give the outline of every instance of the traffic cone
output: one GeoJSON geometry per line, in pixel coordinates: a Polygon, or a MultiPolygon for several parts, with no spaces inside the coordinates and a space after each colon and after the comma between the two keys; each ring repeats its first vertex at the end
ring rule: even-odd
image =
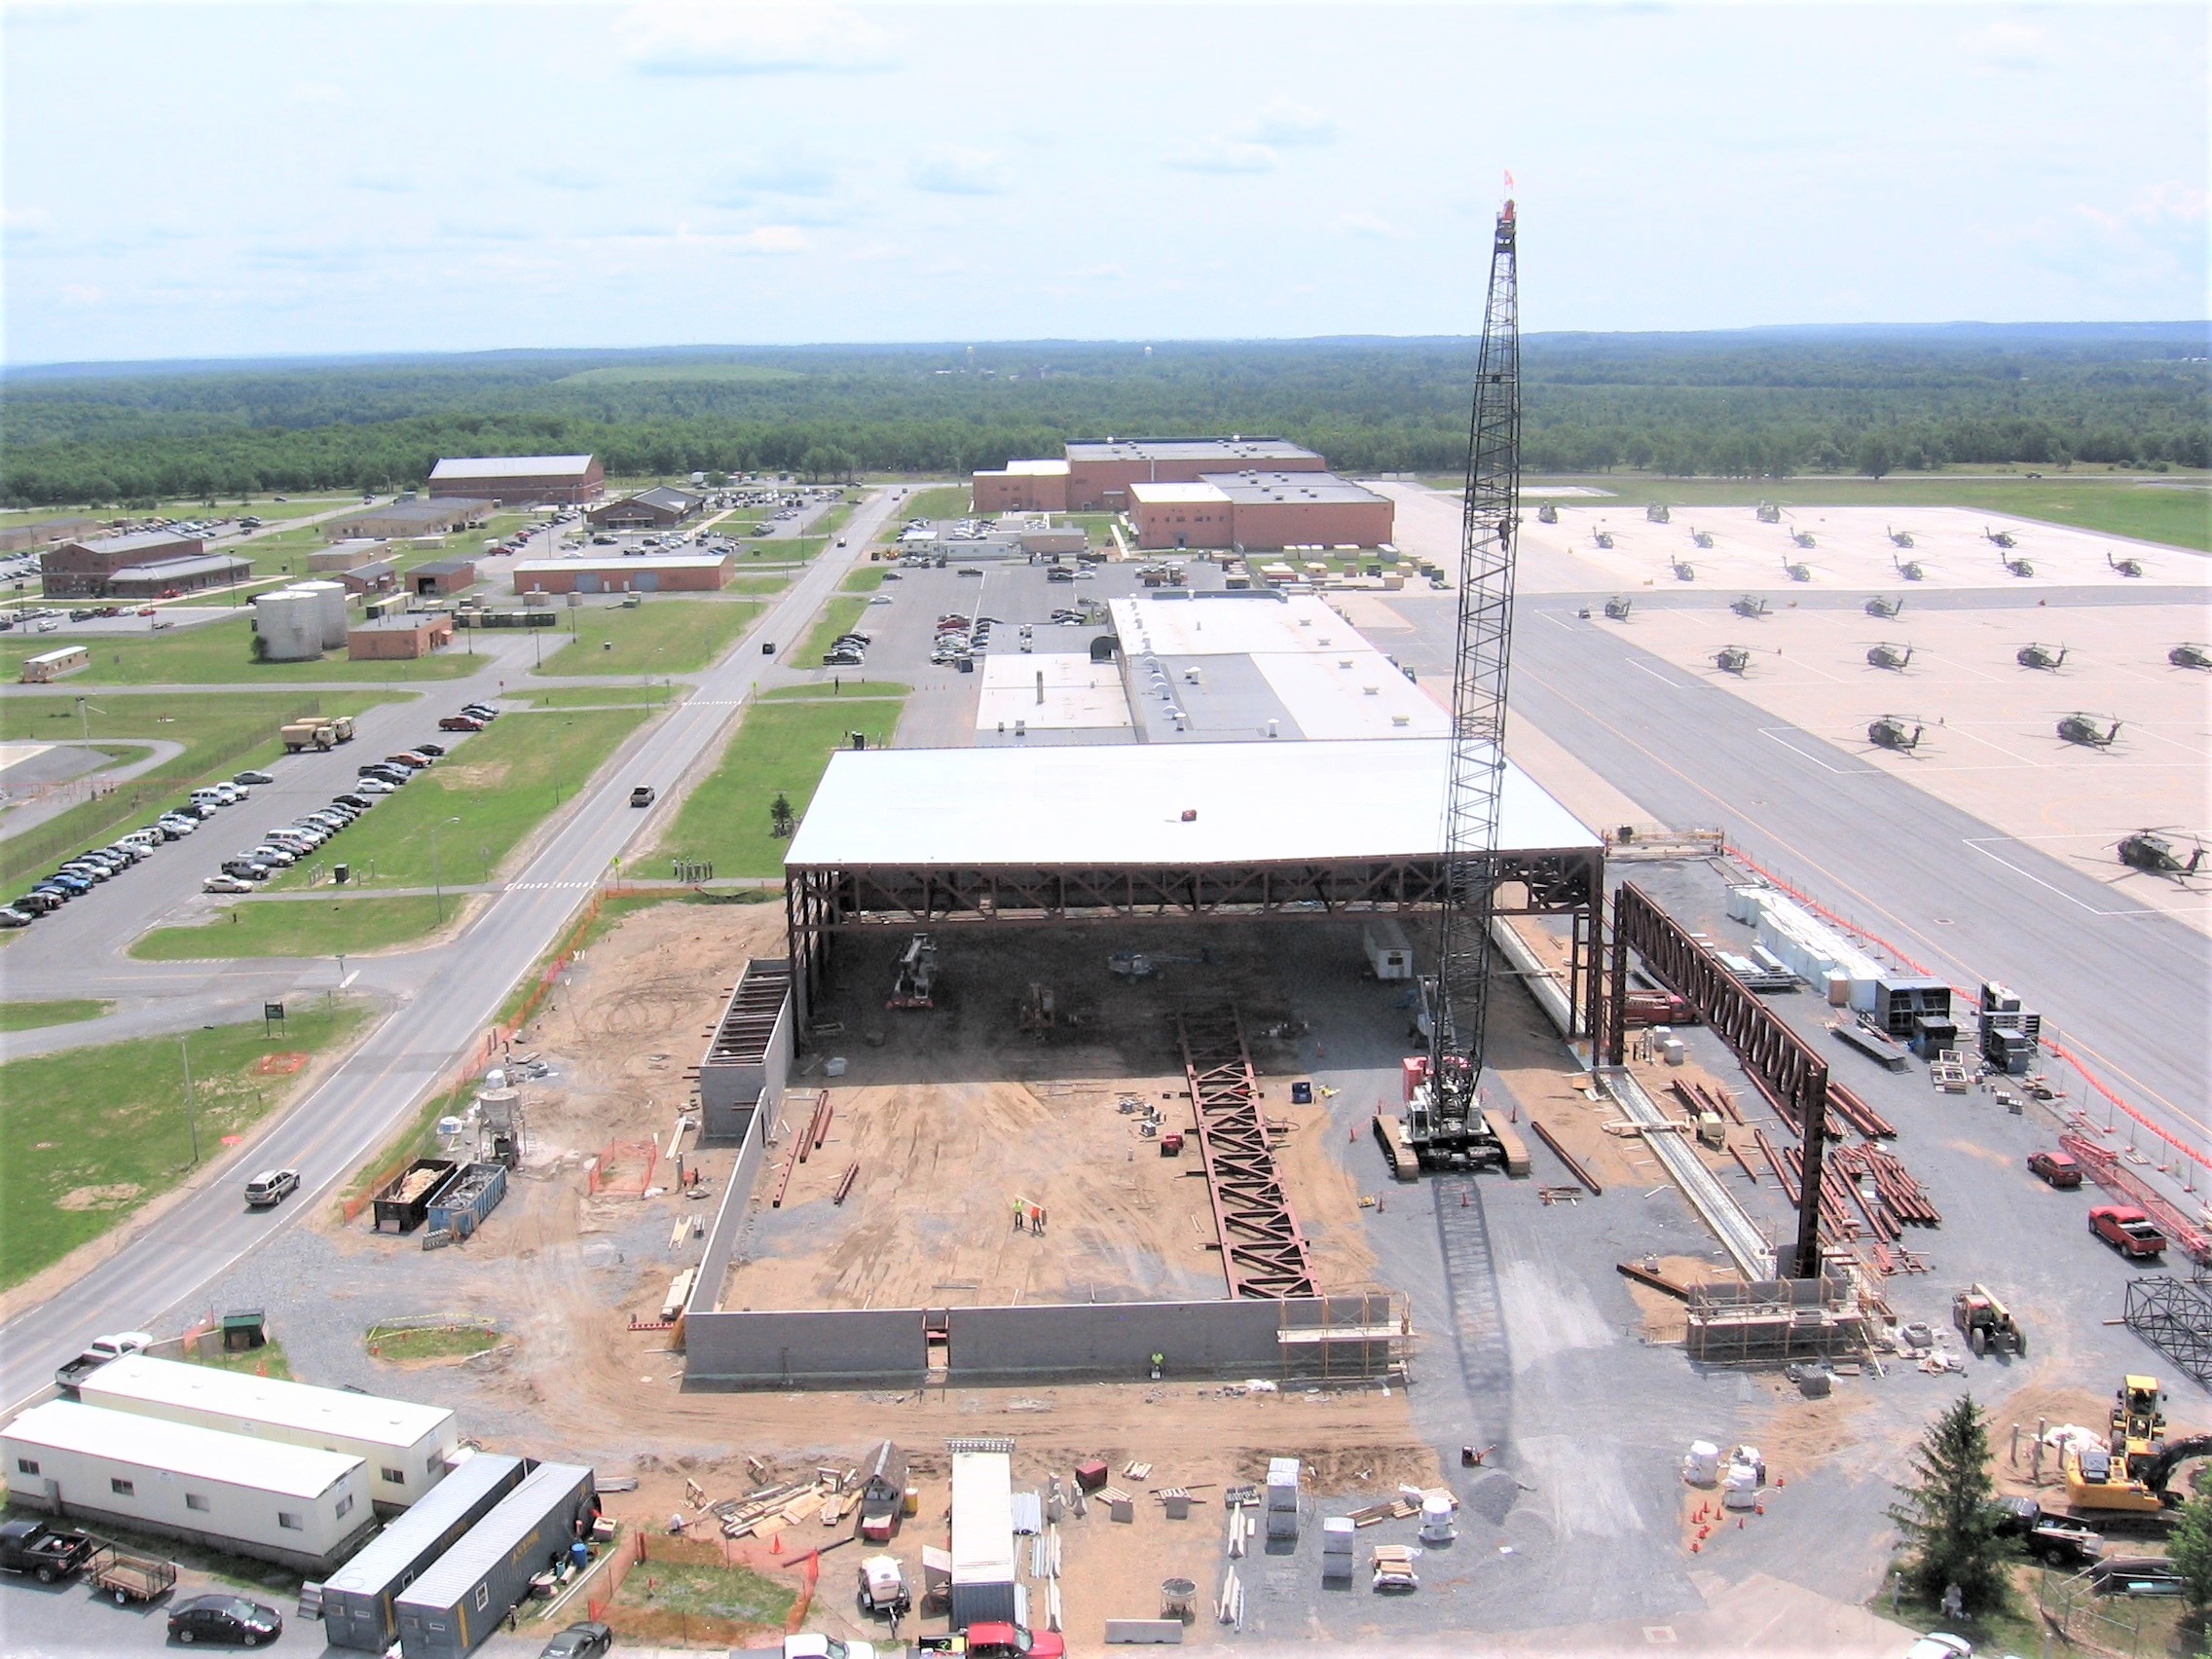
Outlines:
{"type": "Polygon", "coordinates": [[[1701,1545],[1698,1541],[1693,1539],[1690,1545],[1690,1549],[1693,1554],[1701,1553],[1701,1545]]]}
{"type": "Polygon", "coordinates": [[[1763,1501],[1754,1504],[1754,1513],[1761,1515],[1764,1513],[1763,1501]]]}
{"type": "Polygon", "coordinates": [[[774,1535],[771,1541],[771,1555],[781,1555],[781,1539],[779,1534],[774,1535]]]}

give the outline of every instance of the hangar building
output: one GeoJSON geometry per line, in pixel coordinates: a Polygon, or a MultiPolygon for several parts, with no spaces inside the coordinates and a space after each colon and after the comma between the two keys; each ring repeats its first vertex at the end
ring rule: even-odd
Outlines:
{"type": "Polygon", "coordinates": [[[562,456],[441,458],[428,476],[428,494],[433,498],[480,498],[508,508],[535,503],[579,504],[597,499],[605,491],[604,469],[594,455],[562,456]]]}

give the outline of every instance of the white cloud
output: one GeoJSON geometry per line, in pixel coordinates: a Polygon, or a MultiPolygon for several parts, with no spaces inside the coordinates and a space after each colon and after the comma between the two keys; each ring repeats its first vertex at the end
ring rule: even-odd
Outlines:
{"type": "Polygon", "coordinates": [[[593,171],[555,165],[536,167],[527,170],[524,176],[530,181],[548,188],[576,193],[591,192],[605,187],[610,181],[604,175],[593,171]]]}
{"type": "Polygon", "coordinates": [[[763,255],[788,255],[805,251],[812,245],[803,231],[794,225],[768,225],[731,237],[715,239],[734,252],[763,255]]]}
{"type": "Polygon", "coordinates": [[[2203,189],[2171,180],[2140,187],[2122,204],[2112,206],[2084,203],[2077,204],[2077,210],[2107,230],[2152,229],[2170,224],[2186,224],[2204,220],[2207,213],[2207,194],[2203,189]]]}
{"type": "Polygon", "coordinates": [[[956,147],[940,147],[916,159],[909,168],[909,177],[916,189],[940,194],[978,196],[1003,194],[1010,187],[1011,177],[1003,158],[996,153],[956,147]]]}
{"type": "Polygon", "coordinates": [[[354,189],[384,194],[402,195],[415,193],[419,187],[415,177],[396,171],[386,169],[360,169],[349,175],[347,182],[354,189]]]}
{"type": "Polygon", "coordinates": [[[1376,240],[1405,240],[1409,232],[1378,216],[1362,212],[1347,212],[1338,216],[1336,223],[1346,234],[1376,240]]]}
{"type": "Polygon", "coordinates": [[[658,4],[634,7],[618,23],[626,57],[640,71],[655,75],[703,76],[864,72],[889,67],[894,58],[888,37],[874,24],[841,7],[803,4],[658,4]]]}
{"type": "Polygon", "coordinates": [[[1168,166],[1190,171],[1220,173],[1257,173],[1272,171],[1279,166],[1280,159],[1275,150],[1266,144],[1212,134],[1195,140],[1163,157],[1168,166]]]}
{"type": "Polygon", "coordinates": [[[1958,43],[1966,59],[1979,68],[2006,70],[2040,70],[2060,67],[2060,54],[2043,26],[2020,19],[2006,18],[1961,35],[1958,43]]]}
{"type": "Polygon", "coordinates": [[[1336,121],[1323,111],[1278,96],[1268,103],[1241,127],[1240,130],[1253,141],[1279,147],[1317,146],[1333,143],[1337,135],[1336,121]]]}
{"type": "Polygon", "coordinates": [[[736,207],[750,205],[760,195],[820,199],[833,195],[839,186],[839,171],[832,164],[805,149],[786,148],[751,157],[719,172],[701,197],[713,204],[736,207]]]}
{"type": "Polygon", "coordinates": [[[314,107],[346,107],[353,102],[351,95],[342,87],[332,82],[316,80],[292,82],[282,90],[282,101],[290,104],[314,107]]]}

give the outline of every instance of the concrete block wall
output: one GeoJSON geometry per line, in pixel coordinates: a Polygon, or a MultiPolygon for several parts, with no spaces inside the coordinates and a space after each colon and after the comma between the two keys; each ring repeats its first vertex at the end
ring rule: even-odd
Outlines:
{"type": "MultiPolygon", "coordinates": [[[[710,1038],[708,1052],[699,1069],[699,1088],[702,1111],[702,1139],[714,1144],[741,1139],[756,1104],[772,1111],[781,1104],[793,1058],[795,1035],[795,1004],[787,993],[761,1058],[753,1061],[714,1058],[715,1039],[710,1038]]],[[[788,977],[789,963],[781,959],[758,959],[747,966],[746,975],[734,988],[717,1026],[718,1034],[746,988],[746,977],[781,972],[788,977]]]]}
{"type": "Polygon", "coordinates": [[[756,1113],[747,1121],[737,1158],[723,1191],[686,1308],[687,1320],[691,1312],[710,1312],[715,1309],[731,1261],[741,1237],[755,1185],[765,1155],[766,1119],[756,1113]]]}
{"type": "Polygon", "coordinates": [[[927,1379],[928,1355],[922,1309],[700,1312],[685,1317],[686,1389],[737,1389],[770,1387],[866,1385],[917,1386],[927,1379]]]}

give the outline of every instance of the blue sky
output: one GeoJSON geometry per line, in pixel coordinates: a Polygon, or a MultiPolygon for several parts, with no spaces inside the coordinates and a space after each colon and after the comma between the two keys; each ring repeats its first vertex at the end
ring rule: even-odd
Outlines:
{"type": "Polygon", "coordinates": [[[2166,319],[2206,315],[2207,49],[2200,6],[1128,6],[86,5],[5,9],[5,358],[10,361],[682,343],[1468,333],[1477,328],[1488,225],[1506,167],[1519,184],[1526,327],[1644,330],[1809,322],[2166,319]]]}

